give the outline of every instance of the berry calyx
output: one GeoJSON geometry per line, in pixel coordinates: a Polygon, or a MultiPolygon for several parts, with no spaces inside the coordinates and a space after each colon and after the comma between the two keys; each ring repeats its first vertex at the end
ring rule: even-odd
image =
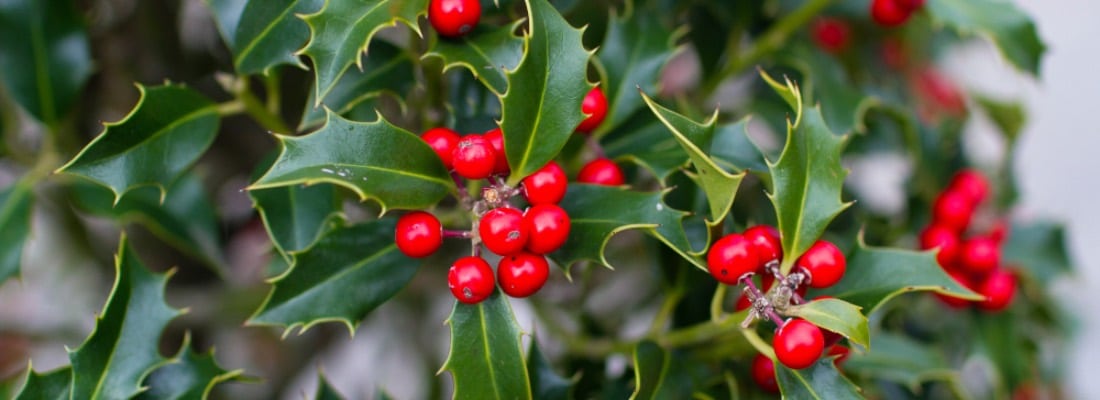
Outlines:
{"type": "Polygon", "coordinates": [[[822,355],[824,348],[824,340],[820,329],[811,323],[802,319],[790,319],[778,329],[773,340],[773,346],[778,360],[787,367],[793,369],[802,369],[813,365],[822,355]]]}
{"type": "Polygon", "coordinates": [[[960,240],[958,235],[953,229],[938,225],[933,225],[926,228],[920,235],[920,241],[921,249],[927,250],[934,249],[938,249],[936,256],[937,262],[944,268],[951,268],[958,256],[960,248],[960,240]]]}
{"type": "Polygon", "coordinates": [[[779,389],[776,378],[774,361],[766,356],[758,353],[754,358],[751,364],[751,374],[754,381],[759,387],[765,391],[773,393],[778,393],[779,389]]]}
{"type": "Polygon", "coordinates": [[[625,181],[622,171],[612,160],[605,158],[597,158],[584,165],[578,175],[577,182],[609,186],[615,186],[622,185],[625,181]]]}
{"type": "Polygon", "coordinates": [[[711,275],[717,280],[728,285],[736,285],[742,276],[756,271],[759,265],[758,257],[751,242],[740,234],[733,233],[725,236],[714,243],[708,251],[707,260],[708,269],[711,275]]]}
{"type": "Polygon", "coordinates": [[[779,260],[782,256],[782,247],[779,232],[775,227],[767,225],[758,225],[749,228],[743,232],[743,236],[751,243],[758,257],[761,267],[770,262],[779,260]]]}
{"type": "Polygon", "coordinates": [[[801,269],[808,275],[810,287],[819,288],[824,288],[832,286],[842,278],[846,269],[846,259],[842,252],[834,245],[828,241],[818,240],[796,261],[796,267],[801,269]]]}
{"type": "Polygon", "coordinates": [[[503,142],[503,136],[500,128],[495,128],[484,133],[483,136],[489,143],[496,154],[493,174],[505,174],[509,172],[510,168],[505,153],[503,142]]]}
{"type": "Polygon", "coordinates": [[[822,50],[831,53],[840,53],[847,45],[850,38],[850,31],[848,25],[842,20],[835,18],[827,17],[823,17],[816,20],[811,27],[813,39],[822,50]]]}
{"type": "Polygon", "coordinates": [[[480,237],[486,248],[499,255],[505,256],[517,253],[523,249],[528,240],[528,231],[522,213],[518,210],[507,206],[490,210],[481,217],[478,227],[480,237]]]}
{"type": "Polygon", "coordinates": [[[872,19],[878,24],[885,27],[896,27],[906,22],[911,14],[911,10],[907,7],[901,4],[900,0],[873,0],[871,4],[871,9],[870,11],[872,19]]]}
{"type": "Polygon", "coordinates": [[[530,204],[536,205],[541,204],[555,204],[561,201],[565,194],[567,189],[567,179],[564,171],[556,161],[550,161],[550,162],[530,175],[523,179],[522,184],[524,188],[525,196],[530,204]]]}
{"type": "Polygon", "coordinates": [[[414,258],[421,258],[433,254],[442,245],[442,227],[440,221],[432,214],[421,211],[413,211],[401,216],[398,220],[395,231],[395,242],[399,250],[407,256],[414,258]]]}
{"type": "Polygon", "coordinates": [[[441,36],[450,37],[459,37],[471,31],[479,22],[481,14],[481,6],[479,0],[431,0],[428,9],[428,19],[432,26],[441,36]]]}
{"type": "Polygon", "coordinates": [[[601,124],[605,117],[607,112],[607,100],[601,89],[597,86],[589,91],[583,100],[581,108],[582,112],[588,116],[576,127],[576,131],[584,133],[588,133],[594,130],[601,124]]]}
{"type": "Polygon", "coordinates": [[[491,144],[483,137],[479,135],[468,135],[461,138],[454,149],[452,157],[453,167],[456,173],[461,176],[468,179],[483,179],[491,175],[494,171],[496,164],[496,153],[491,144]]]}
{"type": "Polygon", "coordinates": [[[1017,285],[1017,280],[1014,274],[1009,270],[999,269],[994,271],[983,281],[977,286],[976,291],[985,297],[985,299],[976,303],[977,307],[983,310],[990,311],[1001,311],[1008,307],[1011,303],[1016,291],[1017,285]]]}
{"type": "Polygon", "coordinates": [[[475,256],[466,256],[456,260],[449,269],[448,276],[448,285],[451,292],[458,301],[468,304],[476,304],[488,298],[492,293],[495,287],[495,282],[491,266],[482,258],[475,256]]]}
{"type": "Polygon", "coordinates": [[[942,193],[937,197],[933,205],[932,216],[933,222],[956,231],[957,232],[962,232],[966,230],[974,211],[974,205],[970,200],[968,196],[963,193],[949,190],[942,193]]]}
{"type": "Polygon", "coordinates": [[[947,190],[960,193],[966,196],[971,202],[975,206],[985,200],[989,193],[989,184],[985,177],[980,173],[974,170],[965,169],[956,173],[949,184],[947,190]]]}
{"type": "Polygon", "coordinates": [[[542,288],[549,276],[549,266],[544,256],[523,252],[503,257],[498,265],[498,280],[503,292],[512,297],[520,298],[530,296],[542,288]]]}
{"type": "Polygon", "coordinates": [[[439,157],[446,169],[450,170],[453,166],[452,158],[454,150],[460,140],[460,136],[451,129],[441,127],[437,127],[424,132],[421,137],[433,150],[439,157]]]}
{"type": "Polygon", "coordinates": [[[536,254],[546,254],[554,251],[561,247],[567,240],[571,228],[570,219],[566,212],[559,206],[552,204],[540,204],[528,208],[524,215],[524,221],[527,225],[528,237],[525,249],[536,254]]]}
{"type": "Polygon", "coordinates": [[[962,243],[959,254],[958,263],[963,270],[975,275],[984,275],[996,269],[1000,264],[1000,250],[997,242],[989,237],[979,236],[967,240],[962,243]]]}

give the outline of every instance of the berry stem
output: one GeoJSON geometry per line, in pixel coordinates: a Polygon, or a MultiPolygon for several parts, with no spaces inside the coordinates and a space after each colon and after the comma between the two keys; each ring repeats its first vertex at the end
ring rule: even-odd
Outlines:
{"type": "Polygon", "coordinates": [[[472,231],[450,230],[444,229],[442,232],[442,236],[445,238],[461,238],[468,239],[472,237],[472,231]]]}
{"type": "MultiPolygon", "coordinates": [[[[771,320],[777,325],[782,325],[784,320],[775,310],[763,293],[759,289],[752,280],[752,274],[747,274],[740,279],[740,282],[745,285],[745,292],[752,304],[754,312],[771,320]]],[[[754,318],[751,312],[750,315],[742,324],[742,328],[747,328],[754,318]]]]}

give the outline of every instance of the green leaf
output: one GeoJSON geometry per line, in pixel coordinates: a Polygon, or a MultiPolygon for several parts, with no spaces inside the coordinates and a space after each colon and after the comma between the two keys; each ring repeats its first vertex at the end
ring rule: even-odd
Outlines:
{"type": "Polygon", "coordinates": [[[0,192],[0,284],[10,277],[19,275],[25,241],[30,234],[31,216],[33,196],[33,184],[25,179],[17,182],[0,192]]]}
{"type": "Polygon", "coordinates": [[[827,125],[837,132],[845,133],[866,131],[864,119],[868,110],[879,103],[878,99],[872,96],[853,83],[842,65],[833,55],[825,53],[819,49],[812,49],[805,45],[797,45],[791,49],[787,58],[787,63],[797,68],[806,79],[807,95],[807,103],[818,104],[827,125]]]}
{"type": "Polygon", "coordinates": [[[303,332],[318,323],[332,321],[343,322],[352,334],[360,320],[377,307],[387,301],[407,285],[418,270],[417,262],[409,259],[396,250],[393,237],[395,224],[391,218],[331,230],[310,247],[294,256],[291,268],[272,282],[274,286],[264,302],[247,323],[253,325],[277,325],[286,327],[286,333],[299,326],[303,332]]]}
{"type": "Polygon", "coordinates": [[[842,300],[826,298],[814,301],[789,308],[787,314],[804,319],[823,329],[837,333],[847,338],[852,342],[865,346],[870,345],[869,337],[868,320],[860,311],[860,307],[842,300]]]}
{"type": "Polygon", "coordinates": [[[92,60],[88,38],[84,28],[82,18],[70,0],[10,0],[0,2],[0,72],[0,81],[14,100],[38,120],[54,128],[77,100],[80,90],[92,72],[92,60]]]}
{"type": "Polygon", "coordinates": [[[680,34],[674,34],[661,23],[657,13],[649,12],[635,12],[628,16],[610,15],[606,33],[597,55],[607,79],[603,88],[608,101],[607,113],[604,121],[593,135],[597,138],[626,121],[632,114],[643,106],[643,99],[638,93],[656,92],[661,70],[674,53],[674,45],[680,34]]]}
{"type": "Polygon", "coordinates": [[[932,380],[947,380],[952,378],[955,373],[946,362],[941,355],[929,347],[904,336],[886,332],[876,332],[871,344],[871,352],[853,352],[844,364],[846,370],[861,376],[896,382],[915,390],[924,382],[932,380]]]}
{"type": "Polygon", "coordinates": [[[337,200],[335,187],[331,185],[316,185],[312,186],[295,185],[283,187],[253,190],[249,193],[275,248],[284,256],[289,253],[303,250],[318,240],[320,236],[343,220],[340,205],[337,200]]]}
{"type": "Polygon", "coordinates": [[[633,354],[635,381],[635,388],[630,399],[656,399],[659,393],[669,368],[671,356],[663,349],[651,341],[643,341],[637,345],[633,354]]]}
{"type": "Polygon", "coordinates": [[[547,0],[526,0],[529,24],[528,34],[524,37],[525,49],[523,58],[515,70],[507,73],[507,92],[501,97],[502,111],[501,128],[503,132],[505,151],[511,170],[508,184],[514,185],[552,160],[562,149],[577,125],[584,119],[581,107],[583,99],[592,86],[586,79],[588,62],[591,53],[584,48],[582,41],[583,29],[574,29],[547,0]]]}
{"type": "Polygon", "coordinates": [[[710,155],[715,163],[726,169],[738,171],[750,170],[765,173],[769,171],[765,157],[760,149],[748,137],[747,129],[750,118],[746,117],[734,123],[725,124],[717,127],[710,149],[710,155]]]}
{"type": "Polygon", "coordinates": [[[171,273],[158,275],[151,272],[139,261],[123,235],[115,266],[116,276],[114,286],[103,310],[96,319],[96,326],[91,334],[80,347],[68,353],[72,366],[72,399],[121,399],[133,397],[143,391],[142,382],[153,370],[167,362],[157,351],[160,335],[169,322],[182,312],[167,305],[164,298],[165,285],[171,273]]]}
{"type": "Polygon", "coordinates": [[[1035,26],[1028,15],[1023,12],[1013,3],[995,0],[929,0],[925,7],[935,23],[945,25],[964,35],[977,34],[989,38],[998,48],[1003,56],[1016,67],[1038,76],[1041,58],[1047,47],[1039,37],[1035,26]]]}
{"type": "Polygon", "coordinates": [[[777,380],[784,398],[793,399],[810,399],[833,400],[862,399],[858,388],[837,370],[831,358],[822,357],[813,365],[804,369],[796,370],[789,369],[778,362],[775,363],[777,380]]]}
{"type": "Polygon", "coordinates": [[[226,44],[231,47],[234,44],[238,26],[249,0],[203,0],[212,13],[219,30],[226,44]]]}
{"type": "Polygon", "coordinates": [[[516,322],[507,298],[497,291],[487,299],[477,304],[472,305],[456,302],[447,323],[450,327],[451,338],[450,353],[441,371],[449,371],[453,377],[455,390],[453,399],[531,399],[532,395],[527,368],[523,357],[520,338],[520,328],[516,322]]]}
{"type": "Polygon", "coordinates": [[[935,251],[921,252],[891,248],[868,247],[861,242],[847,259],[846,271],[842,280],[835,285],[816,293],[833,296],[851,303],[861,308],[870,314],[887,301],[903,293],[915,291],[933,291],[956,297],[973,300],[980,300],[981,296],[965,288],[944,272],[935,259],[935,251]]]}
{"type": "Polygon", "coordinates": [[[731,208],[739,186],[746,173],[731,174],[718,165],[709,155],[715,132],[715,123],[717,119],[717,111],[704,123],[695,122],[658,104],[642,92],[642,98],[647,106],[668,129],[687,153],[695,170],[695,178],[706,195],[710,212],[709,223],[717,223],[723,220],[731,208]]]}
{"type": "Polygon", "coordinates": [[[338,392],[330,383],[323,373],[319,373],[318,383],[318,387],[314,397],[315,400],[343,400],[346,398],[338,392]]]}
{"type": "Polygon", "coordinates": [[[566,195],[560,205],[571,217],[571,231],[566,243],[550,256],[560,265],[567,268],[577,261],[588,260],[610,267],[603,251],[612,235],[630,229],[640,229],[663,243],[699,268],[706,270],[705,262],[697,257],[698,253],[694,251],[683,229],[682,220],[688,213],[673,209],[663,203],[662,198],[666,192],[638,192],[616,187],[584,184],[570,184],[566,195]]]}
{"type": "Polygon", "coordinates": [[[329,111],[326,124],[313,134],[297,137],[277,135],[282,148],[274,164],[249,190],[304,184],[331,183],[352,189],[362,200],[374,198],[381,204],[384,213],[388,208],[409,209],[420,209],[429,207],[455,189],[453,181],[439,159],[427,144],[416,135],[391,124],[379,114],[376,121],[367,123],[349,121],[329,111]]]}
{"type": "Polygon", "coordinates": [[[650,113],[646,113],[639,117],[633,118],[627,121],[606,136],[601,142],[602,147],[607,155],[615,159],[629,160],[650,171],[663,185],[667,185],[667,180],[672,174],[689,164],[689,158],[679,143],[668,133],[668,129],[662,124],[656,121],[654,116],[650,113]]]}
{"type": "Polygon", "coordinates": [[[1026,112],[1022,103],[1010,101],[1003,101],[983,96],[976,96],[976,101],[999,129],[1002,134],[1009,143],[1015,143],[1021,132],[1026,121],[1026,112]]]}
{"type": "Polygon", "coordinates": [[[305,68],[295,53],[309,38],[309,31],[307,26],[297,15],[318,11],[325,0],[250,0],[244,9],[238,21],[231,46],[234,58],[234,64],[238,73],[244,75],[269,72],[274,66],[288,64],[305,68]]]}
{"type": "Polygon", "coordinates": [[[300,52],[312,60],[316,78],[315,89],[315,104],[319,104],[333,88],[338,80],[353,63],[362,69],[362,55],[366,50],[374,34],[383,28],[402,22],[417,34],[421,35],[416,18],[427,10],[428,0],[347,0],[345,1],[327,1],[323,8],[316,13],[302,16],[310,30],[310,40],[300,52]]]}
{"type": "Polygon", "coordinates": [[[198,159],[212,143],[217,133],[220,121],[215,104],[197,92],[180,85],[149,87],[137,85],[142,97],[127,116],[118,122],[105,124],[104,132],[94,139],[77,156],[57,170],[92,180],[111,189],[114,194],[113,203],[117,204],[126,192],[138,186],[156,186],[160,191],[160,202],[164,200],[166,188],[186,169],[198,159]]]}
{"type": "Polygon", "coordinates": [[[524,40],[514,34],[517,27],[524,22],[520,20],[507,25],[490,29],[480,26],[473,31],[457,39],[440,39],[433,42],[427,53],[422,56],[423,60],[432,57],[440,59],[444,64],[444,71],[457,67],[465,68],[497,94],[504,94],[508,87],[506,71],[515,70],[523,55],[524,40]]]}
{"type": "Polygon", "coordinates": [[[1048,221],[1033,221],[1035,222],[1013,224],[1006,244],[1002,247],[1006,265],[1020,268],[1036,279],[1045,287],[1056,277],[1073,271],[1073,262],[1069,254],[1066,241],[1064,227],[1060,224],[1048,221]]]}
{"type": "Polygon", "coordinates": [[[311,90],[299,127],[299,132],[324,123],[326,114],[326,107],[339,115],[346,116],[354,111],[365,109],[362,114],[374,114],[374,101],[385,92],[401,97],[408,93],[416,82],[414,74],[415,68],[409,55],[402,49],[386,41],[378,40],[370,44],[370,51],[363,62],[363,70],[353,69],[344,74],[321,103],[323,106],[316,106],[315,95],[311,90]]]}
{"type": "Polygon", "coordinates": [[[530,375],[531,386],[534,399],[543,400],[563,400],[572,398],[573,382],[557,374],[537,346],[536,340],[532,339],[527,354],[527,368],[530,375]]]}
{"type": "Polygon", "coordinates": [[[149,376],[145,383],[149,389],[141,394],[137,399],[160,400],[198,400],[207,399],[215,385],[232,380],[239,380],[242,370],[227,371],[220,367],[214,359],[212,350],[206,354],[197,354],[191,350],[191,336],[187,333],[178,353],[173,357],[170,363],[154,370],[149,376]]]}
{"type": "Polygon", "coordinates": [[[66,400],[70,399],[70,387],[72,371],[71,367],[66,366],[46,373],[36,373],[32,368],[28,375],[23,387],[14,399],[17,400],[66,400]]]}

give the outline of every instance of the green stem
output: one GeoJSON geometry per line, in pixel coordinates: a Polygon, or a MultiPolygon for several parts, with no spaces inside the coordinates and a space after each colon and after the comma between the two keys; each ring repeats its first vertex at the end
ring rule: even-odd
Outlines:
{"type": "Polygon", "coordinates": [[[667,294],[657,314],[651,324],[649,332],[651,336],[657,335],[664,328],[678,304],[685,294],[686,277],[683,271],[687,271],[687,267],[678,269],[676,281],[674,286],[667,294]]]}
{"type": "Polygon", "coordinates": [[[268,112],[273,115],[281,115],[281,89],[278,72],[277,70],[273,70],[264,76],[264,81],[266,96],[266,108],[268,112]]]}
{"type": "Polygon", "coordinates": [[[290,134],[295,133],[276,115],[271,113],[256,97],[250,90],[246,89],[236,94],[238,98],[244,106],[244,111],[263,127],[268,130],[277,133],[290,134]]]}
{"type": "Polygon", "coordinates": [[[711,304],[710,306],[711,322],[716,323],[721,322],[725,315],[723,309],[723,305],[726,295],[728,286],[720,282],[712,298],[711,304]]]}

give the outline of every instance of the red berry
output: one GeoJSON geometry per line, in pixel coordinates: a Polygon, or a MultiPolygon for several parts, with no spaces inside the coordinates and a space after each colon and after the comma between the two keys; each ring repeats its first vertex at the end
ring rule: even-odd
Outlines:
{"type": "Polygon", "coordinates": [[[612,160],[605,158],[598,158],[584,165],[578,175],[577,182],[609,186],[615,186],[622,185],[625,181],[623,174],[619,167],[612,160]]]}
{"type": "MultiPolygon", "coordinates": [[[[937,298],[943,303],[949,307],[955,309],[961,309],[967,307],[971,301],[950,296],[939,293],[934,293],[937,298]]],[[[972,289],[973,285],[969,277],[961,271],[949,271],[948,275],[958,283],[964,287],[972,289]]]]}
{"type": "Polygon", "coordinates": [[[915,76],[914,84],[917,94],[928,103],[927,107],[932,111],[941,111],[955,115],[964,114],[966,106],[963,94],[957,85],[950,79],[932,67],[921,69],[915,76]]]}
{"type": "Polygon", "coordinates": [[[1004,242],[1004,240],[1008,238],[1010,231],[1010,226],[1008,222],[1002,219],[998,219],[992,226],[987,234],[988,237],[997,243],[1000,244],[1004,242]]]}
{"type": "Polygon", "coordinates": [[[776,377],[774,361],[766,356],[758,353],[754,358],[751,365],[751,374],[753,379],[758,386],[765,391],[774,393],[778,393],[779,389],[776,377]]]}
{"type": "Polygon", "coordinates": [[[952,191],[948,190],[940,194],[935,201],[933,205],[932,215],[933,223],[955,230],[957,232],[962,232],[966,230],[974,211],[973,205],[967,196],[960,192],[952,191]]]}
{"type": "Polygon", "coordinates": [[[528,208],[524,215],[524,221],[527,225],[527,229],[529,237],[526,244],[526,250],[536,254],[546,254],[554,251],[561,247],[567,240],[570,230],[570,219],[566,212],[558,206],[553,204],[540,204],[528,208]]]}
{"type": "Polygon", "coordinates": [[[838,367],[849,357],[850,353],[850,349],[848,347],[838,344],[830,346],[827,352],[827,356],[839,356],[834,359],[834,364],[838,367]]]}
{"type": "Polygon", "coordinates": [[[778,360],[787,367],[793,369],[802,369],[813,365],[822,355],[824,348],[824,340],[820,329],[810,322],[800,319],[790,319],[778,329],[773,340],[773,346],[778,360]]]}
{"type": "Polygon", "coordinates": [[[779,260],[782,256],[782,247],[778,230],[772,226],[766,225],[756,225],[744,231],[743,235],[752,245],[758,257],[761,266],[773,261],[779,260]]]}
{"type": "Polygon", "coordinates": [[[530,296],[538,291],[547,281],[549,273],[549,266],[544,256],[523,252],[504,257],[498,263],[498,280],[503,291],[509,296],[519,298],[530,296]]]}
{"type": "Polygon", "coordinates": [[[1009,270],[999,269],[994,271],[983,281],[977,287],[977,292],[985,297],[984,301],[977,302],[978,308],[988,311],[1001,311],[1008,307],[1012,302],[1017,286],[1017,280],[1014,274],[1009,270]]]}
{"type": "Polygon", "coordinates": [[[933,225],[928,227],[921,233],[920,240],[921,249],[927,250],[932,249],[938,249],[936,258],[941,267],[946,269],[953,267],[954,263],[957,258],[960,248],[960,240],[958,235],[953,229],[938,225],[933,225]]]}
{"type": "Polygon", "coordinates": [[[491,144],[483,137],[479,135],[468,135],[461,138],[454,150],[453,155],[453,167],[456,173],[465,178],[470,179],[483,179],[491,175],[495,168],[497,155],[491,144]]]}
{"type": "Polygon", "coordinates": [[[541,204],[555,204],[561,201],[566,192],[567,186],[567,179],[565,173],[558,163],[554,161],[550,162],[530,175],[523,179],[522,183],[524,188],[524,192],[528,202],[534,205],[541,204]]]}
{"type": "Polygon", "coordinates": [[[482,136],[488,141],[496,154],[496,160],[493,173],[498,174],[507,174],[510,170],[504,148],[502,132],[500,128],[495,128],[487,132],[482,136]]]}
{"type": "Polygon", "coordinates": [[[401,252],[410,257],[417,258],[425,257],[435,252],[442,245],[442,227],[440,222],[434,215],[421,211],[414,211],[403,215],[398,220],[395,231],[395,239],[396,245],[401,252]]]}
{"type": "Polygon", "coordinates": [[[595,87],[588,92],[583,101],[581,109],[584,114],[589,115],[576,127],[576,131],[587,133],[597,128],[604,119],[606,115],[608,106],[606,98],[600,87],[595,87]]]}
{"type": "Polygon", "coordinates": [[[809,286],[816,288],[824,288],[832,286],[842,278],[846,269],[846,259],[842,252],[834,245],[828,241],[818,240],[796,261],[796,266],[804,271],[809,279],[809,286]]]}
{"type": "Polygon", "coordinates": [[[911,10],[901,4],[899,0],[872,0],[870,13],[873,20],[881,26],[890,27],[894,27],[902,24],[907,21],[911,14],[911,10]]]}
{"type": "Polygon", "coordinates": [[[476,256],[466,256],[455,261],[449,269],[448,278],[448,285],[453,296],[461,302],[468,304],[476,304],[489,297],[495,288],[495,283],[492,268],[484,259],[476,256]]]}
{"type": "Polygon", "coordinates": [[[461,137],[451,129],[440,127],[430,129],[422,134],[421,137],[433,150],[439,157],[448,171],[453,168],[452,158],[453,152],[461,137]]]}
{"type": "Polygon", "coordinates": [[[514,254],[522,250],[528,241],[528,231],[522,213],[517,209],[506,207],[491,209],[481,217],[478,229],[481,240],[490,251],[503,256],[514,254]]]}
{"type": "Polygon", "coordinates": [[[708,270],[718,281],[730,285],[736,285],[742,276],[756,271],[759,264],[758,258],[751,243],[742,235],[734,233],[725,236],[715,242],[709,250],[707,257],[708,270]]]}
{"type": "Polygon", "coordinates": [[[925,0],[897,0],[898,4],[902,7],[912,12],[918,10],[924,6],[925,0]]]}
{"type": "Polygon", "coordinates": [[[948,186],[948,190],[958,192],[964,194],[971,202],[971,204],[975,206],[985,200],[989,193],[989,184],[985,177],[979,172],[969,169],[965,169],[956,173],[948,186]]]}
{"type": "Polygon", "coordinates": [[[830,53],[838,53],[846,47],[849,41],[850,35],[850,31],[847,23],[839,19],[828,17],[823,17],[816,20],[812,26],[813,39],[818,45],[823,50],[830,53]]]}
{"type": "Polygon", "coordinates": [[[428,12],[428,18],[432,26],[440,35],[448,37],[457,37],[465,34],[473,29],[480,20],[481,12],[480,0],[430,0],[428,12]]]}
{"type": "Polygon", "coordinates": [[[975,275],[984,275],[992,271],[1000,265],[1000,250],[997,242],[988,237],[974,237],[963,242],[960,248],[958,263],[963,270],[975,275]]]}

